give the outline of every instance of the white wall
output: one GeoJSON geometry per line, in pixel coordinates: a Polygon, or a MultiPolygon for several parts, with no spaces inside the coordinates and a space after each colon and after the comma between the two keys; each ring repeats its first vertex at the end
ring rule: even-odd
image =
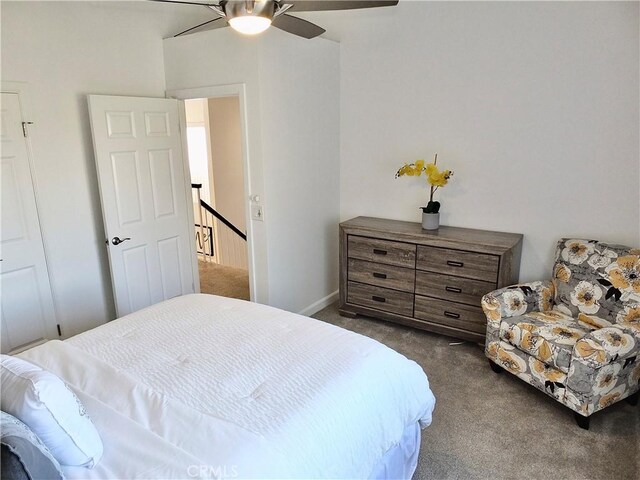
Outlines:
{"type": "Polygon", "coordinates": [[[257,264],[254,273],[264,294],[258,301],[294,311],[309,311],[307,307],[334,293],[337,288],[337,227],[339,212],[339,128],[339,49],[337,44],[323,39],[307,41],[270,28],[262,37],[243,38],[228,28],[164,41],[167,90],[171,90],[240,83],[246,84],[247,97],[246,106],[249,129],[250,194],[259,194],[265,206],[265,222],[251,222],[255,243],[257,264]]]}
{"type": "Polygon", "coordinates": [[[261,109],[265,188],[268,198],[265,218],[268,223],[270,304],[309,314],[315,309],[307,307],[335,292],[338,287],[338,230],[340,201],[339,178],[340,163],[339,154],[339,105],[340,97],[339,44],[323,39],[305,40],[272,28],[268,41],[264,43],[260,59],[261,109]]]}
{"type": "Polygon", "coordinates": [[[265,217],[269,223],[269,254],[270,303],[274,305],[290,305],[295,312],[338,290],[338,233],[340,193],[338,172],[340,167],[338,151],[340,134],[339,115],[339,45],[323,39],[306,40],[273,29],[273,33],[264,44],[260,64],[261,101],[265,188],[269,196],[265,217]]]}
{"type": "Polygon", "coordinates": [[[211,163],[215,195],[215,209],[242,231],[246,231],[245,202],[242,151],[241,125],[239,100],[237,96],[208,99],[209,122],[211,139],[211,163]]]}
{"type": "MultiPolygon", "coordinates": [[[[185,101],[185,113],[187,129],[187,141],[188,159],[191,183],[201,184],[200,194],[200,198],[213,205],[209,177],[209,166],[210,160],[208,132],[208,119],[205,115],[205,109],[207,105],[207,99],[193,99],[185,101]]],[[[198,211],[200,207],[195,194],[193,195],[194,211],[194,219],[198,222],[198,211]]]]}
{"type": "MultiPolygon", "coordinates": [[[[246,233],[246,213],[245,209],[248,197],[245,193],[244,186],[243,144],[239,97],[234,95],[215,98],[209,98],[206,102],[208,113],[211,151],[210,168],[210,175],[214,186],[215,198],[214,209],[241,231],[246,233]]],[[[214,220],[217,252],[217,262],[224,265],[248,270],[247,250],[247,243],[219,220],[214,220]]]]}
{"type": "Polygon", "coordinates": [[[96,326],[115,317],[113,304],[86,99],[86,94],[105,94],[151,96],[164,96],[164,75],[162,43],[159,39],[158,26],[144,11],[121,11],[109,5],[77,2],[2,2],[1,38],[2,46],[2,80],[28,82],[31,88],[34,126],[30,129],[33,151],[41,222],[58,316],[65,336],[96,326]]]}
{"type": "Polygon", "coordinates": [[[207,99],[190,99],[185,101],[185,112],[186,122],[188,126],[193,124],[198,125],[205,125],[205,109],[207,105],[207,99]]]}
{"type": "Polygon", "coordinates": [[[394,172],[402,163],[439,154],[439,164],[456,172],[450,184],[436,194],[442,205],[442,224],[524,233],[521,279],[525,281],[549,277],[555,241],[562,236],[586,237],[640,245],[639,76],[639,3],[589,2],[401,2],[396,8],[372,10],[348,23],[325,14],[313,18],[341,38],[341,218],[365,215],[420,221],[419,207],[427,201],[428,190],[421,180],[409,178],[394,179],[394,172]]]}

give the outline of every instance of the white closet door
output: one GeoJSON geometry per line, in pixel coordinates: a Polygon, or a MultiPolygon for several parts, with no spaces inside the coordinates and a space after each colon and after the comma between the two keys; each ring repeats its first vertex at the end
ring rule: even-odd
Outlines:
{"type": "Polygon", "coordinates": [[[2,332],[1,348],[3,353],[19,349],[25,345],[43,340],[58,338],[57,325],[37,210],[26,139],[24,135],[22,114],[19,93],[3,93],[0,105],[1,190],[0,233],[0,284],[1,315],[0,320],[2,332]]]}

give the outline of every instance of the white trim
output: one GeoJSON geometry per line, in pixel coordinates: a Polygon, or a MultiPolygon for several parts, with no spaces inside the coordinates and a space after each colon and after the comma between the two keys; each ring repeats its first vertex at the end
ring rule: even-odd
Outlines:
{"type": "MultiPolygon", "coordinates": [[[[27,127],[27,135],[25,139],[28,163],[34,192],[36,211],[44,255],[46,274],[49,280],[49,284],[52,301],[53,312],[55,323],[60,326],[62,334],[60,338],[64,338],[64,326],[60,319],[58,312],[57,297],[51,275],[49,266],[50,262],[49,248],[45,239],[43,228],[43,223],[41,219],[39,191],[32,145],[31,138],[36,136],[37,129],[33,127],[27,127]]],[[[0,81],[0,93],[9,93],[18,94],[22,118],[22,121],[33,122],[36,126],[37,120],[33,115],[35,111],[32,107],[32,89],[29,83],[25,82],[7,81],[0,81]]]]}
{"type": "Polygon", "coordinates": [[[339,297],[339,291],[337,290],[330,294],[308,306],[299,312],[298,313],[305,316],[310,316],[316,313],[326,307],[337,301],[339,297]]]}
{"type": "MultiPolygon", "coordinates": [[[[238,96],[239,100],[243,158],[243,166],[245,201],[245,214],[247,233],[247,244],[248,268],[250,288],[250,299],[255,302],[257,298],[266,298],[267,292],[258,292],[259,284],[256,273],[256,261],[253,224],[251,217],[251,206],[248,200],[252,194],[251,177],[247,111],[246,98],[246,84],[234,84],[211,86],[187,89],[170,90],[165,92],[167,97],[182,100],[201,98],[216,98],[228,96],[238,96]]],[[[186,143],[186,134],[182,141],[186,143]]]]}
{"type": "MultiPolygon", "coordinates": [[[[209,194],[209,198],[205,199],[212,207],[212,208],[217,210],[216,197],[216,190],[213,172],[213,149],[211,139],[211,128],[209,104],[208,98],[200,99],[203,103],[203,113],[206,136],[207,162],[209,194]]],[[[211,227],[214,235],[214,245],[213,260],[216,264],[220,264],[220,241],[219,230],[220,222],[212,217],[212,223],[211,227]]]]}
{"type": "MultiPolygon", "coordinates": [[[[187,128],[185,106],[185,101],[178,100],[179,123],[180,129],[182,149],[182,160],[184,176],[186,183],[187,220],[189,223],[189,231],[191,232],[195,223],[193,208],[193,191],[191,187],[191,176],[188,159],[187,134],[187,128]]],[[[195,242],[191,240],[190,248],[192,263],[192,269],[193,287],[194,293],[200,293],[200,282],[198,258],[195,242]]]]}
{"type": "Polygon", "coordinates": [[[229,96],[244,95],[245,93],[245,83],[235,84],[217,85],[196,88],[171,90],[165,92],[168,98],[175,98],[181,100],[229,96]]]}

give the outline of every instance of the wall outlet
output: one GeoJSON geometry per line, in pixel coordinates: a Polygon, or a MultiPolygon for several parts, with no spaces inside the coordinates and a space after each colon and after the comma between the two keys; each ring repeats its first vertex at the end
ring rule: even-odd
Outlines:
{"type": "Polygon", "coordinates": [[[264,209],[262,205],[252,205],[251,208],[251,216],[253,220],[262,221],[264,220],[264,209]]]}

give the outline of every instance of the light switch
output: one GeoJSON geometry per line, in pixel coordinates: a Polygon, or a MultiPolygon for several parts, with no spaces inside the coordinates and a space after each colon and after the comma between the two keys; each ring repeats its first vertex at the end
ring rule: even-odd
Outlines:
{"type": "Polygon", "coordinates": [[[264,210],[262,205],[252,205],[251,208],[251,216],[253,220],[262,221],[264,220],[264,210]]]}

